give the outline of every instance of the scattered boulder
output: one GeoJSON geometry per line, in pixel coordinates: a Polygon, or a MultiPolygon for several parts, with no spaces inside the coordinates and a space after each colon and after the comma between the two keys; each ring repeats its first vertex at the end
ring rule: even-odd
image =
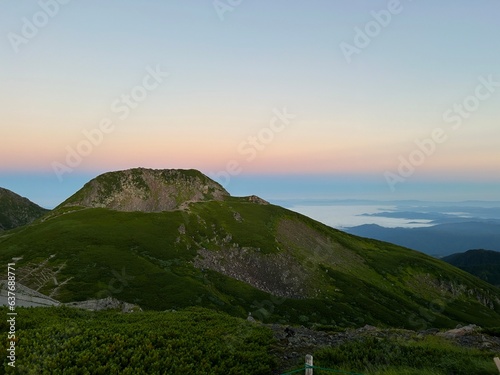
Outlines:
{"type": "Polygon", "coordinates": [[[440,332],[438,328],[430,328],[425,330],[419,331],[419,334],[424,335],[434,335],[440,332]]]}
{"type": "Polygon", "coordinates": [[[449,338],[454,338],[478,332],[481,328],[476,325],[472,324],[471,325],[463,326],[457,326],[457,328],[441,333],[438,334],[438,335],[449,338]]]}
{"type": "Polygon", "coordinates": [[[361,333],[362,332],[371,332],[378,331],[378,328],[370,325],[365,325],[365,326],[358,329],[357,331],[361,333]]]}
{"type": "Polygon", "coordinates": [[[247,321],[254,323],[257,321],[252,317],[252,316],[251,312],[248,313],[247,321]]]}
{"type": "Polygon", "coordinates": [[[269,202],[268,202],[261,198],[255,195],[252,195],[248,197],[248,200],[249,202],[264,205],[269,205],[269,202]]]}
{"type": "Polygon", "coordinates": [[[64,304],[70,307],[79,308],[92,311],[98,311],[112,309],[119,310],[122,312],[127,313],[137,311],[143,311],[139,306],[118,300],[112,297],[108,297],[103,299],[97,299],[79,302],[73,302],[64,304]]]}

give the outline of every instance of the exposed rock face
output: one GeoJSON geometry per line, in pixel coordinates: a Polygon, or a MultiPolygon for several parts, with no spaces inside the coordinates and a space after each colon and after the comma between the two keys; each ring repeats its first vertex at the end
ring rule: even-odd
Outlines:
{"type": "Polygon", "coordinates": [[[18,195],[9,190],[0,187],[0,231],[10,229],[29,224],[49,211],[18,195]]]}
{"type": "MultiPolygon", "coordinates": [[[[25,286],[17,282],[16,285],[16,306],[23,307],[43,307],[65,305],[71,307],[84,309],[94,311],[98,311],[110,309],[119,310],[122,312],[128,312],[143,311],[139,306],[118,300],[115,298],[109,297],[102,299],[96,299],[78,302],[73,302],[62,304],[58,301],[50,297],[25,286]]],[[[7,288],[8,284],[7,280],[0,280],[0,305],[7,306],[8,289],[7,288]]]]}
{"type": "MultiPolygon", "coordinates": [[[[16,288],[15,292],[16,296],[16,306],[23,307],[29,307],[52,306],[58,306],[60,302],[34,290],[16,281],[16,288]]],[[[8,280],[0,280],[0,305],[8,306],[8,280]]]]}
{"type": "Polygon", "coordinates": [[[91,300],[79,302],[75,302],[64,304],[67,306],[71,307],[84,309],[92,311],[98,311],[112,309],[117,309],[125,313],[137,311],[142,311],[142,309],[136,305],[131,304],[126,302],[123,302],[111,297],[107,297],[107,298],[95,300],[91,300]]]}
{"type": "Polygon", "coordinates": [[[270,203],[255,195],[253,195],[248,197],[248,201],[249,201],[253,203],[264,205],[268,205],[270,203]]]}
{"type": "Polygon", "coordinates": [[[434,276],[427,274],[416,275],[413,281],[414,285],[410,287],[420,290],[426,287],[434,288],[440,291],[442,297],[441,298],[449,303],[463,296],[466,296],[474,298],[482,305],[492,310],[495,310],[495,304],[500,304],[500,300],[498,297],[487,290],[482,289],[470,288],[462,284],[448,280],[438,279],[434,276]]]}
{"type": "Polygon", "coordinates": [[[134,212],[132,211],[153,212],[170,211],[184,208],[188,203],[212,200],[222,200],[230,194],[220,185],[196,170],[156,170],[139,168],[129,170],[107,173],[99,176],[88,183],[78,192],[58,207],[71,206],[79,206],[93,208],[107,208],[119,211],[134,212]]]}
{"type": "Polygon", "coordinates": [[[458,327],[454,329],[438,334],[448,338],[456,338],[461,336],[468,335],[478,332],[481,328],[473,324],[462,327],[458,327]]]}
{"type": "Polygon", "coordinates": [[[300,299],[307,297],[308,293],[306,286],[306,278],[305,273],[298,262],[288,255],[282,253],[261,255],[259,249],[253,248],[230,248],[216,251],[204,249],[198,250],[198,255],[193,262],[195,267],[203,269],[210,269],[244,282],[248,283],[256,288],[279,297],[284,297],[300,299]]]}

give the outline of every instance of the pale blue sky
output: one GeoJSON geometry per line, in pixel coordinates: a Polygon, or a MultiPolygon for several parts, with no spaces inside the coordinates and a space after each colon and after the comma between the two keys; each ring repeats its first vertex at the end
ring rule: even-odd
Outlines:
{"type": "Polygon", "coordinates": [[[400,0],[399,11],[348,63],[339,45],[344,42],[355,46],[356,27],[364,30],[374,19],[373,12],[386,12],[392,1],[284,1],[244,0],[220,18],[211,1],[70,1],[59,8],[33,38],[23,34],[25,19],[32,23],[42,10],[40,3],[54,4],[56,0],[24,1],[0,0],[0,118],[3,136],[0,151],[0,186],[13,189],[46,206],[56,205],[91,177],[105,171],[141,166],[159,168],[197,168],[208,174],[224,171],[229,160],[235,160],[242,169],[227,187],[236,194],[247,192],[252,185],[262,196],[315,196],[365,199],[439,199],[452,195],[458,199],[500,199],[500,88],[496,88],[487,100],[482,100],[457,131],[443,121],[443,113],[473,94],[483,76],[500,83],[500,2],[496,0],[462,1],[443,0],[439,2],[400,0]],[[75,148],[83,139],[82,130],[96,129],[100,120],[113,115],[110,104],[142,82],[148,68],[159,66],[170,74],[125,120],[115,122],[115,130],[59,180],[52,163],[64,163],[68,147],[75,148]],[[409,176],[389,189],[384,172],[398,173],[399,157],[407,158],[416,149],[415,140],[427,138],[438,126],[446,130],[447,139],[409,176]],[[238,150],[238,145],[268,126],[275,110],[284,108],[296,116],[288,128],[279,134],[250,162],[238,150]],[[13,34],[26,37],[27,43],[12,47],[13,34]],[[278,173],[285,178],[265,177],[278,173]]]}

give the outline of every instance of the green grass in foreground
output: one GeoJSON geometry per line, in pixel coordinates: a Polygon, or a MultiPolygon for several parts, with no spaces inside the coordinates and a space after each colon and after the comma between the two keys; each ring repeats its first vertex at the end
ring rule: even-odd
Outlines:
{"type": "MultiPolygon", "coordinates": [[[[143,312],[128,314],[113,312],[90,312],[67,308],[19,309],[17,317],[16,335],[18,339],[16,347],[16,369],[10,368],[4,355],[0,373],[29,374],[135,374],[235,374],[270,374],[275,366],[273,357],[268,352],[273,341],[271,332],[267,329],[227,315],[209,310],[197,308],[176,312],[143,312]]],[[[0,349],[6,354],[7,342],[4,338],[1,342],[0,349]]],[[[6,318],[0,325],[2,331],[7,332],[6,318]]],[[[1,312],[6,316],[7,309],[1,308],[1,312]]]]}
{"type": "MultiPolygon", "coordinates": [[[[493,360],[494,355],[488,352],[472,349],[461,348],[442,338],[434,336],[428,336],[423,339],[418,339],[409,341],[382,339],[370,337],[360,341],[354,341],[337,347],[325,348],[315,352],[314,359],[315,365],[329,368],[340,369],[370,375],[484,375],[499,375],[493,360]]],[[[320,370],[319,374],[326,373],[320,370]]]]}
{"type": "MultiPolygon", "coordinates": [[[[201,308],[189,308],[182,311],[122,313],[112,311],[92,312],[64,307],[17,309],[16,326],[16,369],[9,367],[5,356],[0,369],[0,374],[178,374],[226,374],[243,375],[276,374],[280,358],[274,357],[272,353],[281,353],[270,329],[223,313],[201,308]]],[[[496,375],[497,371],[492,360],[494,355],[490,352],[457,347],[445,339],[433,336],[421,338],[416,335],[411,339],[386,339],[367,337],[335,347],[322,348],[313,353],[315,366],[370,375],[496,375]]],[[[7,341],[5,336],[0,342],[0,351],[7,352],[7,341]]],[[[8,329],[7,321],[3,318],[0,322],[0,330],[6,333],[8,329]]],[[[0,314],[6,315],[8,309],[0,307],[0,314]]],[[[328,374],[324,371],[315,370],[315,374],[328,374]]],[[[301,368],[300,363],[289,370],[301,368]]]]}

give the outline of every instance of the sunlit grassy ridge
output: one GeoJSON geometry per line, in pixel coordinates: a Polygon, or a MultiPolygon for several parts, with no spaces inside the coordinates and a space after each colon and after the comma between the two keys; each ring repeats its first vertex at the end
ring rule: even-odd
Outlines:
{"type": "Polygon", "coordinates": [[[257,319],[267,322],[294,323],[308,325],[317,324],[344,327],[368,324],[419,329],[431,327],[452,327],[459,323],[473,323],[486,327],[497,326],[500,319],[500,290],[450,265],[420,253],[387,243],[358,237],[336,230],[297,213],[252,197],[230,197],[222,187],[199,172],[192,170],[162,171],[135,169],[104,174],[92,181],[56,209],[32,224],[0,234],[0,261],[6,263],[17,257],[17,281],[63,302],[77,301],[111,296],[149,310],[160,310],[201,306],[244,318],[250,311],[257,319]],[[149,189],[159,196],[158,206],[155,197],[146,194],[143,202],[140,194],[149,189]],[[140,211],[149,207],[157,210],[162,204],[171,209],[161,212],[140,211]],[[119,210],[93,207],[95,201],[98,206],[107,202],[119,210]],[[178,202],[187,191],[194,201],[178,202]],[[139,211],[125,211],[138,206],[139,211]]]}

